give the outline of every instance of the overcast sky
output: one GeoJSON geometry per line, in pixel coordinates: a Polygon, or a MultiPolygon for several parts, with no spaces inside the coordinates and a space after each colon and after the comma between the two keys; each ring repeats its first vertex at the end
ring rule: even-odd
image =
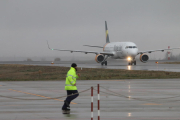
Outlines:
{"type": "MultiPolygon", "coordinates": [[[[46,39],[52,48],[65,49],[103,51],[99,49],[84,47],[82,46],[85,44],[104,46],[105,42],[105,19],[108,24],[109,36],[111,42],[122,41],[130,41],[136,43],[140,51],[157,49],[170,47],[180,47],[180,0],[0,0],[0,57],[21,56],[29,57],[30,56],[72,56],[73,54],[66,52],[51,51],[47,47],[46,39]]],[[[74,55],[81,56],[96,56],[91,54],[86,55],[81,53],[74,53],[74,55]]],[[[179,53],[180,51],[177,50],[173,52],[179,53]]]]}

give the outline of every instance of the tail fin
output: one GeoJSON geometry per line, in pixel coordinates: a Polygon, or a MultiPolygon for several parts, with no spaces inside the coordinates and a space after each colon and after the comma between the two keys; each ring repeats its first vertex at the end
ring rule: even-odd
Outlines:
{"type": "Polygon", "coordinates": [[[109,38],[108,30],[107,26],[107,22],[105,20],[105,26],[106,38],[106,43],[110,43],[109,38]]]}

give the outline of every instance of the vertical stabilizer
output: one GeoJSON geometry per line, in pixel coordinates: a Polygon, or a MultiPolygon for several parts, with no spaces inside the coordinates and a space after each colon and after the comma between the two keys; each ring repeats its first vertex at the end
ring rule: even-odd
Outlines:
{"type": "Polygon", "coordinates": [[[105,20],[105,26],[106,38],[106,43],[110,43],[109,38],[108,30],[107,26],[107,22],[105,20]]]}

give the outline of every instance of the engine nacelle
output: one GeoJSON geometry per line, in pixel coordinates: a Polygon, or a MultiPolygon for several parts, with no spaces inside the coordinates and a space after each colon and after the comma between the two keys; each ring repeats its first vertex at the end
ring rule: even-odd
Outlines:
{"type": "Polygon", "coordinates": [[[145,54],[141,54],[140,57],[140,61],[144,63],[145,63],[149,60],[149,56],[145,54]]]}
{"type": "Polygon", "coordinates": [[[103,61],[105,57],[103,56],[105,55],[99,54],[97,56],[96,54],[95,60],[98,64],[99,63],[103,61]]]}

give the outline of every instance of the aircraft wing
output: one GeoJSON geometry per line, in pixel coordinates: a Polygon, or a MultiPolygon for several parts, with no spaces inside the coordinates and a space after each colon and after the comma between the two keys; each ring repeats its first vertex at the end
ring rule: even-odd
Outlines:
{"type": "Polygon", "coordinates": [[[180,49],[180,46],[179,48],[175,48],[167,49],[159,49],[155,50],[143,51],[139,51],[138,54],[149,53],[159,51],[165,52],[163,51],[167,50],[180,49]]]}
{"type": "Polygon", "coordinates": [[[79,52],[87,54],[88,53],[100,54],[113,56],[115,54],[112,52],[103,52],[89,51],[75,50],[59,49],[56,49],[50,48],[48,43],[47,41],[48,47],[50,50],[63,51],[68,51],[72,53],[75,52],[79,52]]]}
{"type": "Polygon", "coordinates": [[[94,46],[88,45],[84,45],[83,46],[93,47],[100,48],[104,48],[101,46],[94,46]]]}
{"type": "Polygon", "coordinates": [[[114,53],[112,52],[100,52],[100,54],[112,56],[114,56],[114,53]]]}

